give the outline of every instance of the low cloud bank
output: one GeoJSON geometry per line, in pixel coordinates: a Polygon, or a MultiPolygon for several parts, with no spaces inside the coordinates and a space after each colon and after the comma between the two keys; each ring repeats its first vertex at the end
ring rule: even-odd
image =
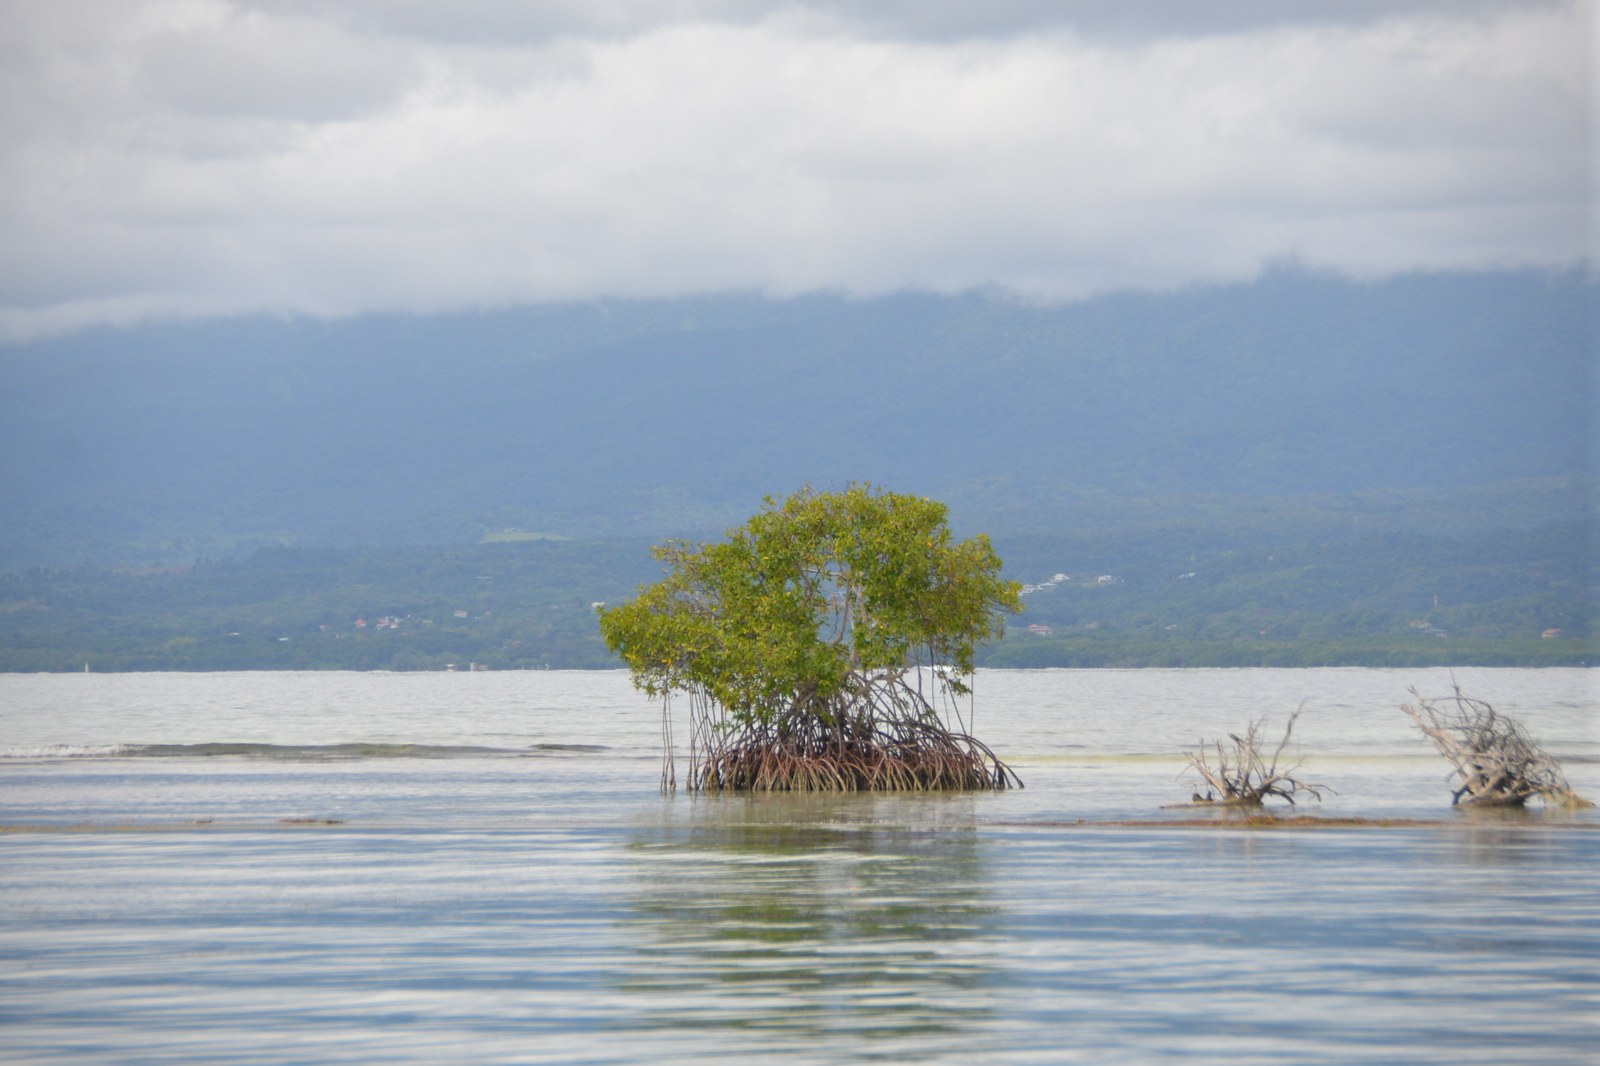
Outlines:
{"type": "Polygon", "coordinates": [[[1209,14],[1168,21],[1115,14],[1123,5],[998,4],[979,20],[962,5],[874,5],[869,19],[838,3],[541,4],[536,15],[494,5],[42,1],[11,4],[0,17],[0,182],[0,336],[20,337],[101,322],[260,311],[329,315],[747,289],[771,292],[1000,289],[1043,301],[1245,278],[1282,261],[1369,278],[1407,271],[1573,265],[1591,251],[1588,19],[1578,3],[1342,4],[1202,4],[1209,14]]]}

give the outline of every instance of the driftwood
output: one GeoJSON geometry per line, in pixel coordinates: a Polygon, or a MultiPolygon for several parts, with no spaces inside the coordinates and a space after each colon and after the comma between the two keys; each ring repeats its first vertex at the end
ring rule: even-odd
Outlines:
{"type": "Polygon", "coordinates": [[[1490,807],[1521,807],[1537,795],[1549,806],[1593,806],[1570,790],[1557,760],[1541,749],[1520,723],[1494,710],[1489,703],[1466,696],[1457,684],[1449,697],[1426,698],[1415,688],[1410,689],[1417,704],[1401,704],[1401,709],[1454,768],[1449,777],[1455,785],[1451,804],[1490,807]]]}
{"type": "Polygon", "coordinates": [[[1261,805],[1268,796],[1280,797],[1293,805],[1297,793],[1306,793],[1321,801],[1323,791],[1333,792],[1328,786],[1306,782],[1296,776],[1300,763],[1280,768],[1280,759],[1290,740],[1295,722],[1301,713],[1298,709],[1288,720],[1283,737],[1269,758],[1262,751],[1260,731],[1265,719],[1254,720],[1243,735],[1230,734],[1231,750],[1218,739],[1209,748],[1202,737],[1198,751],[1187,753],[1191,770],[1200,776],[1211,789],[1205,796],[1195,792],[1193,799],[1196,803],[1218,802],[1241,805],[1261,805]],[[1211,760],[1212,752],[1215,757],[1215,766],[1211,760]]]}

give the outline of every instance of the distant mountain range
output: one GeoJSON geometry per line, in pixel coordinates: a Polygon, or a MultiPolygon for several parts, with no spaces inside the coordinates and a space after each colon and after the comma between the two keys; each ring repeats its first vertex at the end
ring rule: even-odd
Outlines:
{"type": "Polygon", "coordinates": [[[1533,525],[1587,515],[1595,445],[1596,283],[1578,274],[1509,273],[1404,277],[1370,285],[1284,270],[1251,284],[1036,307],[989,295],[770,300],[748,295],[330,321],[255,318],[103,330],[0,349],[0,571],[38,564],[168,562],[223,555],[265,543],[355,545],[468,543],[505,531],[591,538],[713,533],[753,512],[764,495],[863,480],[947,500],[957,527],[1017,535],[1194,521],[1243,524],[1269,511],[1273,522],[1391,520],[1533,525]]]}

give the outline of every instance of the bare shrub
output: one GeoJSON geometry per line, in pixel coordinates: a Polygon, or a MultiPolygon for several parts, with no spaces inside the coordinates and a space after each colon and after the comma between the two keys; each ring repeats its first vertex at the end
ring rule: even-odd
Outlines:
{"type": "Polygon", "coordinates": [[[1211,789],[1205,797],[1195,792],[1194,801],[1260,806],[1267,797],[1279,797],[1294,805],[1296,794],[1305,793],[1320,801],[1324,791],[1333,792],[1328,786],[1306,782],[1296,776],[1301,762],[1280,769],[1280,760],[1290,741],[1294,725],[1300,714],[1299,709],[1288,718],[1283,736],[1269,758],[1263,753],[1260,732],[1265,719],[1253,720],[1244,734],[1229,734],[1231,749],[1218,739],[1208,746],[1202,737],[1198,751],[1187,753],[1191,771],[1199,775],[1211,789]]]}
{"type": "Polygon", "coordinates": [[[1454,768],[1449,777],[1453,781],[1452,805],[1495,807],[1521,807],[1537,795],[1549,806],[1593,806],[1572,792],[1556,760],[1537,745],[1519,722],[1498,712],[1489,703],[1464,695],[1459,685],[1452,685],[1452,695],[1440,698],[1425,698],[1415,686],[1410,690],[1417,703],[1400,705],[1402,710],[1454,768]]]}

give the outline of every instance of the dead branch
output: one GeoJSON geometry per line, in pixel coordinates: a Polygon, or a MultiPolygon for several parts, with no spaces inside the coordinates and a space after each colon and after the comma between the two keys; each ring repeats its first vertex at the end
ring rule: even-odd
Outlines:
{"type": "Polygon", "coordinates": [[[1519,722],[1495,711],[1489,703],[1464,695],[1459,685],[1452,684],[1452,695],[1440,698],[1425,698],[1415,686],[1410,690],[1417,704],[1401,704],[1401,709],[1452,765],[1452,805],[1520,807],[1537,795],[1548,805],[1593,806],[1572,792],[1556,760],[1537,745],[1519,722]]]}
{"type": "Polygon", "coordinates": [[[1199,775],[1211,789],[1207,795],[1194,794],[1195,802],[1221,802],[1242,805],[1261,805],[1268,796],[1279,797],[1294,805],[1297,793],[1309,794],[1320,802],[1324,791],[1333,792],[1328,786],[1306,782],[1296,776],[1301,764],[1298,760],[1292,765],[1280,768],[1280,759],[1289,743],[1294,725],[1301,712],[1297,709],[1288,719],[1283,737],[1269,757],[1262,752],[1260,731],[1265,719],[1254,720],[1243,735],[1229,734],[1231,748],[1224,746],[1220,740],[1214,741],[1209,749],[1216,755],[1214,765],[1203,737],[1198,750],[1187,754],[1191,771],[1199,775]]]}

